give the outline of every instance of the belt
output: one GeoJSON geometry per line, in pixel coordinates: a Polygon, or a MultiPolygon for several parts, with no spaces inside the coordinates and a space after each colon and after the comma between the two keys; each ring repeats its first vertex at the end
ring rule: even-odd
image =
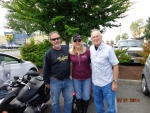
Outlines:
{"type": "Polygon", "coordinates": [[[63,80],[69,79],[69,77],[60,79],[61,78],[59,78],[52,76],[50,77],[57,80],[65,81],[63,80]]]}

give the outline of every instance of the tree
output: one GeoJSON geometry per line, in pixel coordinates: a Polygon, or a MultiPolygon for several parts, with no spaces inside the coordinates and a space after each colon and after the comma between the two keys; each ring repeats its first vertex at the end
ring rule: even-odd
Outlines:
{"type": "Polygon", "coordinates": [[[116,43],[119,41],[121,36],[119,35],[117,35],[116,38],[116,43]]]}
{"type": "Polygon", "coordinates": [[[9,18],[8,19],[8,24],[7,25],[11,28],[18,33],[26,33],[27,35],[28,36],[29,36],[34,32],[39,29],[36,29],[35,25],[31,24],[30,21],[20,20],[9,18]]]}
{"type": "Polygon", "coordinates": [[[125,40],[126,39],[128,38],[128,34],[126,33],[121,34],[123,35],[117,35],[115,41],[116,39],[116,43],[121,39],[125,40]]]}
{"type": "Polygon", "coordinates": [[[149,39],[147,43],[143,43],[142,47],[143,49],[143,51],[138,52],[139,56],[143,56],[141,57],[137,57],[135,58],[139,63],[144,64],[145,64],[146,61],[150,53],[150,41],[149,39]]]}
{"type": "Polygon", "coordinates": [[[147,21],[147,24],[145,25],[145,29],[144,33],[147,40],[150,40],[150,16],[147,21]]]}
{"type": "Polygon", "coordinates": [[[136,21],[133,21],[130,26],[130,27],[132,34],[133,37],[139,37],[137,38],[141,37],[142,34],[144,30],[144,22],[142,18],[136,21]]]}
{"type": "Polygon", "coordinates": [[[112,39],[108,42],[110,42],[109,45],[113,47],[114,43],[114,41],[112,39]]]}
{"type": "Polygon", "coordinates": [[[123,33],[121,37],[123,40],[128,39],[128,34],[127,33],[123,33]]]}
{"type": "MultiPolygon", "coordinates": [[[[19,29],[28,30],[23,27],[24,26],[28,26],[32,28],[32,32],[35,31],[39,30],[44,32],[47,34],[53,30],[57,30],[61,35],[61,39],[67,41],[65,42],[69,45],[72,35],[78,33],[86,37],[90,35],[90,31],[94,28],[100,29],[99,28],[99,24],[100,26],[113,28],[111,27],[118,27],[119,25],[115,23],[117,18],[118,19],[128,16],[124,14],[129,8],[133,3],[127,0],[62,0],[64,1],[56,0],[14,0],[8,4],[8,1],[7,3],[3,2],[3,7],[7,8],[9,12],[7,16],[9,23],[14,22],[21,24],[23,26],[19,29]],[[24,23],[28,21],[28,24],[24,23]]],[[[10,23],[10,28],[15,29],[10,23]]]]}
{"type": "Polygon", "coordinates": [[[107,41],[104,43],[109,44],[109,40],[105,40],[107,41]]]}

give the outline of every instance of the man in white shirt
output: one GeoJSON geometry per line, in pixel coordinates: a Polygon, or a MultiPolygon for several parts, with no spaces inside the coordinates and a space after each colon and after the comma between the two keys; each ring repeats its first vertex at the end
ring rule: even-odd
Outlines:
{"type": "Polygon", "coordinates": [[[104,109],[104,105],[103,100],[105,99],[107,107],[108,113],[116,113],[116,92],[117,88],[118,70],[118,64],[119,62],[116,56],[112,47],[102,42],[102,36],[99,30],[95,29],[91,31],[91,39],[93,43],[93,44],[90,48],[91,57],[92,71],[92,79],[93,87],[94,101],[96,108],[97,113],[105,113],[104,109]]]}

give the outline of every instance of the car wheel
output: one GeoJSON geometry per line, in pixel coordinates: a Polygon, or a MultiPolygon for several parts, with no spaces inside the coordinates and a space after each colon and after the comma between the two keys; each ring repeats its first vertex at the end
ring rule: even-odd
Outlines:
{"type": "Polygon", "coordinates": [[[150,92],[148,90],[146,80],[144,75],[142,78],[142,84],[141,82],[142,90],[143,94],[147,96],[150,96],[150,92]]]}

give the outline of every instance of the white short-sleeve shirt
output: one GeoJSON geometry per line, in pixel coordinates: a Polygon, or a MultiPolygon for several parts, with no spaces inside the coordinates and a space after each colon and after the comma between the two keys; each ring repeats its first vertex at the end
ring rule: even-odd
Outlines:
{"type": "Polygon", "coordinates": [[[112,82],[113,78],[113,73],[112,66],[117,65],[119,62],[116,56],[112,47],[108,45],[104,44],[106,43],[101,43],[97,50],[97,52],[93,44],[90,48],[91,57],[92,73],[92,81],[94,85],[99,86],[101,87],[106,85],[112,82]]]}

